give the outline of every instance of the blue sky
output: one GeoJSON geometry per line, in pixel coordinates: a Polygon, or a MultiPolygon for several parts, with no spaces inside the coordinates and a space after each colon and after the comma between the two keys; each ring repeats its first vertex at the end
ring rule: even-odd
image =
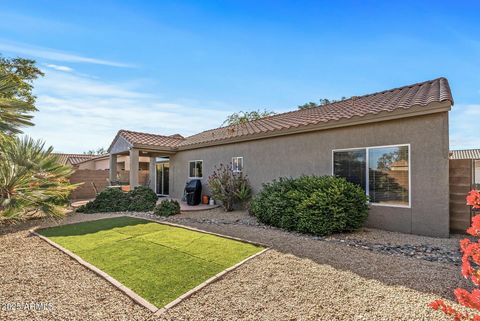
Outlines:
{"type": "Polygon", "coordinates": [[[450,140],[452,148],[479,148],[480,90],[480,6],[478,2],[443,1],[150,1],[16,1],[4,2],[0,15],[0,53],[8,57],[14,56],[33,57],[47,75],[34,83],[40,111],[35,115],[36,126],[26,130],[27,134],[43,139],[61,152],[80,152],[109,145],[119,128],[165,134],[178,133],[188,135],[221,125],[226,115],[238,110],[267,109],[280,112],[295,109],[297,105],[320,99],[364,94],[444,76],[449,79],[455,101],[450,120],[450,140]]]}

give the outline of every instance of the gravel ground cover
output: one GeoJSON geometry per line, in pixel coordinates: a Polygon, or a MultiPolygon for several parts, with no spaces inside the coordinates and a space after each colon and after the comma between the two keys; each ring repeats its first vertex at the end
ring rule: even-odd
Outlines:
{"type": "MultiPolygon", "coordinates": [[[[243,212],[223,213],[220,209],[206,212],[183,213],[167,220],[213,232],[239,237],[266,244],[278,250],[265,253],[228,274],[221,280],[212,284],[167,312],[159,320],[446,320],[441,313],[434,313],[425,304],[438,297],[453,299],[452,292],[455,287],[466,287],[467,283],[461,276],[458,267],[450,263],[431,262],[413,257],[380,253],[353,246],[348,246],[337,240],[354,240],[364,242],[397,245],[418,245],[427,244],[445,249],[456,249],[460,236],[447,239],[428,238],[369,229],[365,229],[355,233],[334,235],[331,242],[262,226],[243,212]]],[[[46,319],[57,320],[144,320],[151,316],[147,311],[136,305],[101,279],[40,241],[30,237],[24,232],[13,232],[4,229],[0,247],[0,266],[8,282],[0,283],[0,302],[50,301],[54,304],[54,312],[22,314],[0,311],[7,316],[6,320],[21,319],[42,320],[46,319]],[[53,256],[62,258],[60,271],[48,268],[53,256]],[[43,279],[56,279],[55,285],[49,285],[48,295],[39,295],[47,282],[43,279]],[[38,265],[36,251],[41,251],[43,256],[38,265]],[[7,244],[3,240],[21,237],[21,242],[11,240],[7,244]],[[21,287],[12,284],[19,279],[21,287]],[[71,264],[75,270],[70,278],[71,264]],[[20,267],[20,275],[14,272],[20,267]],[[77,276],[78,270],[85,275],[77,276]],[[76,284],[78,279],[83,284],[76,284]]],[[[66,218],[61,224],[122,215],[117,213],[105,214],[77,214],[66,218]]],[[[41,224],[45,226],[59,224],[51,221],[42,221],[26,225],[41,224]]],[[[135,213],[139,216],[149,216],[145,213],[135,213]]]]}
{"type": "Polygon", "coordinates": [[[255,219],[242,212],[225,213],[220,210],[186,213],[168,218],[167,220],[209,231],[241,238],[264,244],[285,253],[290,253],[300,257],[309,258],[318,263],[330,265],[335,268],[346,271],[350,271],[369,279],[374,279],[389,285],[398,285],[403,286],[426,293],[432,293],[448,299],[454,299],[453,290],[458,287],[470,287],[467,281],[461,276],[459,267],[449,261],[429,261],[406,253],[399,254],[388,251],[377,251],[367,249],[360,246],[349,246],[344,242],[338,242],[342,239],[351,241],[355,240],[386,245],[419,245],[436,246],[445,251],[456,251],[458,247],[458,240],[463,236],[455,235],[451,238],[436,238],[404,234],[373,229],[363,229],[354,233],[337,234],[330,237],[330,241],[317,237],[288,232],[257,223],[255,219]]]}
{"type": "Polygon", "coordinates": [[[151,314],[148,310],[138,305],[106,281],[37,237],[31,235],[26,231],[13,232],[13,227],[9,227],[9,234],[5,229],[0,237],[0,320],[146,320],[151,314]],[[30,305],[36,303],[37,307],[30,305]]]}
{"type": "Polygon", "coordinates": [[[274,251],[269,251],[229,274],[220,282],[216,282],[160,316],[157,320],[326,320],[331,321],[356,320],[369,321],[380,320],[384,321],[395,320],[415,321],[420,320],[452,320],[441,313],[432,310],[426,305],[437,297],[430,294],[426,294],[400,286],[389,286],[377,281],[364,278],[350,272],[337,270],[327,265],[321,265],[309,260],[274,251]]]}

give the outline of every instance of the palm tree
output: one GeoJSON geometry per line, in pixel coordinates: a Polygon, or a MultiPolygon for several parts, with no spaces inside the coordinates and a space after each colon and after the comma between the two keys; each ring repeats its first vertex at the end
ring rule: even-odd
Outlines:
{"type": "Polygon", "coordinates": [[[6,75],[0,75],[0,221],[7,219],[22,219],[39,213],[50,216],[58,216],[63,214],[60,206],[68,200],[69,193],[77,186],[69,183],[68,177],[74,172],[70,166],[61,165],[56,156],[52,154],[52,147],[45,149],[44,142],[26,137],[20,138],[15,135],[23,132],[19,128],[26,126],[32,126],[31,120],[33,116],[28,113],[37,110],[31,103],[16,98],[10,93],[15,92],[17,85],[10,81],[6,75]]]}
{"type": "Polygon", "coordinates": [[[63,215],[60,205],[64,204],[68,199],[69,193],[78,186],[70,183],[68,178],[74,170],[70,167],[60,164],[56,156],[52,154],[52,147],[45,149],[44,142],[27,137],[22,138],[15,137],[5,140],[0,145],[0,220],[9,219],[27,218],[33,215],[42,214],[55,217],[63,215]]]}

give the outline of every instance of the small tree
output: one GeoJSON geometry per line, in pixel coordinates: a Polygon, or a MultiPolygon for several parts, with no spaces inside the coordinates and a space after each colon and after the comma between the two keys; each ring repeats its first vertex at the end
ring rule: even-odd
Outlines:
{"type": "MultiPolygon", "coordinates": [[[[464,289],[460,288],[455,289],[454,293],[458,302],[463,306],[480,311],[480,289],[478,288],[480,285],[480,239],[475,242],[473,242],[467,238],[460,241],[460,248],[463,254],[462,259],[462,274],[465,278],[470,279],[476,288],[470,292],[464,289]]],[[[433,309],[442,311],[446,314],[453,317],[455,321],[465,320],[474,321],[480,321],[480,314],[473,314],[463,313],[448,305],[443,300],[436,300],[429,304],[433,309]]],[[[466,198],[467,204],[473,207],[473,209],[480,209],[480,191],[476,190],[472,190],[466,198]]],[[[473,216],[471,227],[467,229],[467,233],[478,238],[480,237],[480,215],[473,216]]]]}
{"type": "Polygon", "coordinates": [[[247,176],[240,172],[232,171],[232,167],[221,164],[219,166],[214,168],[213,174],[208,179],[208,185],[213,199],[220,201],[225,211],[232,211],[237,203],[243,205],[249,201],[252,193],[247,176]]]}
{"type": "Polygon", "coordinates": [[[300,110],[313,108],[322,106],[337,102],[347,99],[345,98],[347,97],[343,97],[339,100],[333,99],[321,98],[319,101],[319,103],[313,102],[309,102],[302,105],[297,106],[298,109],[300,110]]]}
{"type": "Polygon", "coordinates": [[[244,124],[250,121],[256,120],[269,116],[275,115],[275,112],[271,111],[267,111],[266,109],[262,111],[260,110],[256,110],[248,112],[241,111],[237,113],[234,113],[228,116],[226,120],[222,123],[222,127],[224,125],[230,126],[231,125],[239,125],[244,124]]]}

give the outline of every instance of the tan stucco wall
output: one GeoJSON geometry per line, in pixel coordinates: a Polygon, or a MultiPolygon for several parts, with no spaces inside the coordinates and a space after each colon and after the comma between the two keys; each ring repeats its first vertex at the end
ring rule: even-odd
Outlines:
{"type": "Polygon", "coordinates": [[[188,177],[188,160],[204,160],[203,186],[206,187],[206,179],[212,172],[213,167],[221,163],[230,163],[232,156],[244,156],[244,169],[255,191],[259,191],[261,184],[282,176],[319,175],[332,175],[332,150],[336,149],[401,144],[411,144],[411,196],[411,208],[397,208],[381,206],[371,206],[368,222],[368,226],[409,233],[437,236],[449,236],[449,214],[448,157],[449,146],[448,137],[448,112],[443,112],[429,115],[355,126],[266,139],[183,151],[171,156],[171,173],[170,177],[171,195],[175,197],[181,197],[188,177]]]}

